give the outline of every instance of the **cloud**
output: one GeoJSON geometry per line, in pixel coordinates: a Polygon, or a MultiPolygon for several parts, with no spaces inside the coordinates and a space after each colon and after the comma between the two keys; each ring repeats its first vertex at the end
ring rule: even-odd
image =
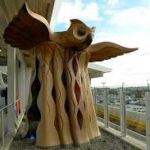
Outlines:
{"type": "Polygon", "coordinates": [[[75,0],[74,2],[66,1],[62,3],[59,11],[57,19],[57,23],[64,23],[68,24],[70,19],[77,18],[82,20],[91,21],[100,21],[102,19],[99,15],[99,8],[98,3],[94,2],[87,3],[83,3],[83,1],[81,0],[75,0]]]}
{"type": "Polygon", "coordinates": [[[143,6],[144,7],[140,6],[142,7],[139,6],[139,7],[130,8],[119,11],[116,11],[116,12],[112,14],[112,19],[111,17],[110,23],[113,24],[120,26],[126,27],[127,26],[141,28],[150,29],[150,23],[149,19],[150,13],[150,7],[148,6],[147,8],[143,6]]]}
{"type": "Polygon", "coordinates": [[[98,87],[102,87],[102,85],[103,87],[102,82],[105,82],[107,87],[121,87],[123,82],[125,87],[132,86],[146,86],[147,84],[147,79],[149,82],[149,76],[145,76],[144,74],[145,78],[143,78],[143,75],[139,75],[131,76],[127,78],[127,76],[125,75],[120,74],[119,76],[119,74],[115,74],[111,73],[111,76],[109,73],[105,74],[103,78],[102,77],[100,78],[93,79],[91,83],[94,88],[94,86],[98,87]],[[133,82],[133,81],[137,81],[138,82],[133,82]],[[118,79],[119,77],[119,81],[118,79]]]}
{"type": "Polygon", "coordinates": [[[108,4],[113,6],[118,4],[119,2],[119,0],[108,0],[107,4],[108,2],[108,4]]]}
{"type": "Polygon", "coordinates": [[[121,87],[121,83],[124,82],[128,85],[144,85],[146,84],[146,80],[149,79],[150,81],[150,71],[148,68],[148,64],[150,64],[150,52],[148,46],[149,48],[150,31],[145,31],[143,28],[143,31],[136,31],[129,33],[120,32],[118,33],[112,33],[102,32],[96,33],[95,42],[108,41],[114,42],[121,45],[128,47],[138,47],[139,49],[138,51],[114,58],[104,61],[98,63],[101,65],[112,69],[111,73],[104,74],[104,77],[102,77],[96,81],[97,80],[93,80],[92,85],[97,86],[101,86],[100,83],[102,82],[106,82],[108,86],[116,85],[120,85],[121,87]]]}

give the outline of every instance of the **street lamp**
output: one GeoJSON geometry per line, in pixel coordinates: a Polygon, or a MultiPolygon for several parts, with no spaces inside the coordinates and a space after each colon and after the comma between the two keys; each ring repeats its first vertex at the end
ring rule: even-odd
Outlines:
{"type": "Polygon", "coordinates": [[[105,87],[106,83],[107,82],[102,82],[103,88],[105,87]]]}

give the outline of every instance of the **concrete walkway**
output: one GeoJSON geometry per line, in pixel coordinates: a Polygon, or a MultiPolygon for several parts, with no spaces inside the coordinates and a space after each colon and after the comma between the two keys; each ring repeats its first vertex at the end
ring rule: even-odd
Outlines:
{"type": "MultiPolygon", "coordinates": [[[[71,147],[62,148],[58,147],[47,149],[48,150],[54,149],[57,150],[138,150],[138,149],[128,144],[120,139],[109,133],[103,130],[101,130],[101,134],[102,134],[101,138],[99,138],[93,141],[89,144],[83,145],[79,147],[71,147]]],[[[25,139],[23,140],[14,140],[10,147],[10,150],[42,150],[34,145],[34,144],[35,143],[28,140],[29,139],[25,139]]]]}

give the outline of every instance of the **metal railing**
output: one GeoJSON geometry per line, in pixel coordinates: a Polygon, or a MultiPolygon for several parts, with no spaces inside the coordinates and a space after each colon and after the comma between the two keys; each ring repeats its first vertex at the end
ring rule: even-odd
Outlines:
{"type": "MultiPolygon", "coordinates": [[[[121,88],[119,92],[120,102],[120,123],[119,127],[120,131],[120,136],[122,137],[126,137],[127,135],[128,132],[129,134],[129,129],[127,129],[126,120],[127,119],[126,114],[126,108],[125,97],[125,93],[123,88],[121,88]]],[[[150,150],[150,93],[149,91],[145,93],[146,107],[146,137],[145,135],[146,146],[147,150],[150,150]]],[[[104,89],[103,94],[103,104],[104,120],[103,118],[104,127],[106,128],[110,127],[111,123],[109,120],[109,114],[108,110],[109,112],[108,99],[108,93],[107,89],[108,88],[104,89]]],[[[139,133],[135,134],[138,135],[138,134],[139,133]]],[[[141,135],[141,136],[145,137],[142,135],[141,135]]]]}
{"type": "MultiPolygon", "coordinates": [[[[11,106],[14,111],[14,114],[16,114],[16,119],[17,121],[19,114],[22,112],[18,112],[18,107],[21,107],[19,106],[18,105],[18,101],[20,104],[20,99],[18,99],[13,103],[9,104],[6,106],[0,109],[1,119],[1,127],[0,131],[1,129],[1,134],[2,146],[6,145],[5,144],[5,117],[4,119],[5,116],[4,115],[6,111],[8,115],[9,112],[8,110],[11,106]],[[16,106],[16,110],[15,108],[16,106]]],[[[7,115],[6,117],[8,117],[7,115]]]]}

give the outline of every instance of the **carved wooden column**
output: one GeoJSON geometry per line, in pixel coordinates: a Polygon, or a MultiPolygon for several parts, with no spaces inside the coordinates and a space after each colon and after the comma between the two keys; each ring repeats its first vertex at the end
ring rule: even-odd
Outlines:
{"type": "Polygon", "coordinates": [[[60,46],[55,44],[55,49],[53,57],[53,66],[54,84],[53,95],[55,98],[56,107],[57,111],[57,117],[55,121],[55,125],[57,128],[58,133],[59,131],[59,137],[62,145],[74,144],[73,143],[72,136],[70,128],[69,108],[68,101],[68,94],[66,90],[66,80],[67,80],[64,68],[66,67],[64,62],[65,58],[65,50],[60,46]]]}
{"type": "Polygon", "coordinates": [[[29,59],[32,67],[31,88],[27,110],[25,115],[26,115],[28,119],[27,124],[29,127],[27,132],[30,133],[30,127],[33,122],[36,122],[36,126],[33,132],[36,132],[36,145],[42,147],[48,147],[62,145],[68,145],[73,144],[78,145],[90,142],[90,140],[100,136],[100,132],[97,125],[96,118],[96,114],[94,109],[92,93],[91,94],[88,70],[88,62],[96,61],[100,61],[136,50],[123,47],[113,43],[108,42],[104,42],[91,45],[94,28],[90,28],[78,19],[71,20],[71,25],[67,31],[61,32],[51,33],[49,27],[48,22],[41,16],[32,12],[28,7],[26,3],[16,17],[12,21],[6,29],[4,35],[5,42],[14,47],[20,48],[20,50],[23,50],[24,57],[29,59]]]}
{"type": "Polygon", "coordinates": [[[56,112],[57,112],[56,107],[55,100],[52,94],[53,89],[54,85],[53,74],[52,66],[53,54],[53,48],[50,42],[46,42],[39,45],[36,54],[37,52],[37,61],[39,61],[39,65],[38,76],[40,84],[40,87],[37,99],[37,102],[41,117],[37,128],[36,135],[36,144],[39,146],[45,147],[57,145],[60,145],[59,135],[58,134],[56,125],[55,127],[56,117],[57,119],[56,112]]]}
{"type": "Polygon", "coordinates": [[[81,74],[79,65],[79,61],[80,53],[75,52],[70,50],[68,50],[66,61],[66,67],[67,85],[68,100],[69,110],[69,115],[71,126],[72,133],[75,144],[79,144],[84,143],[89,141],[89,139],[86,130],[86,125],[85,110],[84,112],[85,107],[84,102],[81,84],[81,74]]]}

